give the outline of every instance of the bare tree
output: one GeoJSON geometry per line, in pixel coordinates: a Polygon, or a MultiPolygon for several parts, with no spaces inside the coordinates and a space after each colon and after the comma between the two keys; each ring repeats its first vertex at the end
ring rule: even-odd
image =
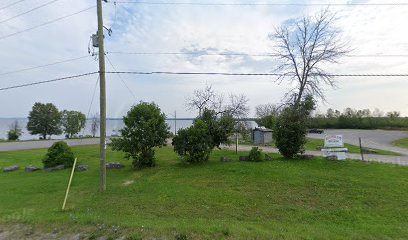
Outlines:
{"type": "Polygon", "coordinates": [[[204,110],[210,110],[214,111],[217,115],[224,114],[228,114],[236,118],[244,117],[248,115],[249,111],[248,102],[248,98],[243,94],[230,94],[226,101],[223,95],[216,92],[212,87],[207,85],[204,89],[199,89],[194,91],[193,95],[187,99],[186,104],[187,108],[191,111],[198,111],[200,117],[204,110]]]}
{"type": "Polygon", "coordinates": [[[282,107],[275,104],[269,103],[265,104],[261,104],[255,107],[256,116],[257,118],[261,118],[269,116],[275,116],[279,115],[280,109],[282,107]]]}
{"type": "Polygon", "coordinates": [[[326,9],[321,11],[313,17],[304,17],[298,20],[292,25],[286,25],[276,28],[272,37],[277,41],[277,50],[276,54],[281,61],[277,69],[284,73],[278,80],[288,79],[294,87],[284,97],[295,106],[299,105],[301,101],[307,94],[325,100],[322,85],[328,85],[334,87],[335,83],[333,76],[323,69],[326,63],[338,63],[339,58],[349,52],[346,43],[342,41],[339,30],[335,29],[333,25],[336,17],[326,9]]]}
{"type": "Polygon", "coordinates": [[[97,130],[98,132],[99,126],[99,120],[98,115],[100,114],[95,114],[92,119],[91,122],[91,128],[92,136],[95,137],[96,135],[97,130]]]}

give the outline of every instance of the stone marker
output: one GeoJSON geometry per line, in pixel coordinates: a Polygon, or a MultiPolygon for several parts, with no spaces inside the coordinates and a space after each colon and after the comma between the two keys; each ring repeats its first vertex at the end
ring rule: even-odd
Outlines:
{"type": "Polygon", "coordinates": [[[64,165],[58,165],[58,166],[47,168],[44,169],[44,172],[50,172],[54,171],[63,170],[65,168],[64,165]]]}
{"type": "Polygon", "coordinates": [[[120,163],[109,163],[107,164],[106,165],[106,169],[119,169],[124,168],[124,165],[120,163]]]}
{"type": "Polygon", "coordinates": [[[25,169],[26,172],[32,172],[36,171],[41,170],[40,168],[33,166],[27,166],[25,169]]]}
{"type": "Polygon", "coordinates": [[[247,156],[240,156],[239,159],[241,161],[249,161],[249,157],[247,156]]]}
{"type": "Polygon", "coordinates": [[[87,165],[80,165],[76,167],[76,171],[80,172],[83,171],[87,171],[89,168],[89,166],[87,165]]]}
{"type": "Polygon", "coordinates": [[[223,162],[227,162],[231,161],[231,159],[227,157],[220,157],[220,161],[223,162]]]}
{"type": "Polygon", "coordinates": [[[11,166],[3,169],[3,172],[10,172],[14,171],[19,170],[19,166],[15,165],[13,166],[11,166]]]}

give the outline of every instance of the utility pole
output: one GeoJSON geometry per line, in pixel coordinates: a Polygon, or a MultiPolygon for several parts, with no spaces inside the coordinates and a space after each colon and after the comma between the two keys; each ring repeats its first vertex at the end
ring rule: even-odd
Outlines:
{"type": "Polygon", "coordinates": [[[102,4],[102,0],[97,0],[97,9],[98,29],[97,33],[98,37],[99,59],[100,96],[100,192],[104,192],[106,189],[106,90],[105,67],[104,39],[103,26],[102,4]]]}
{"type": "Polygon", "coordinates": [[[175,125],[174,136],[176,136],[177,128],[177,119],[176,110],[174,113],[174,123],[175,125]]]}

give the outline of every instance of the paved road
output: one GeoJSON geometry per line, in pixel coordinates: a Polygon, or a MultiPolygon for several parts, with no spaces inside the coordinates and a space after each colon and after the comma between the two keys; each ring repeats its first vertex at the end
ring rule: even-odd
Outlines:
{"type": "MultiPolygon", "coordinates": [[[[6,142],[0,143],[0,151],[10,151],[19,150],[32,149],[45,148],[49,148],[53,143],[57,141],[62,141],[60,140],[42,140],[40,141],[33,141],[11,142],[6,142]]],[[[90,139],[77,139],[65,140],[69,146],[86,145],[95,144],[99,144],[99,138],[94,138],[90,139]]]]}
{"type": "MultiPolygon", "coordinates": [[[[0,151],[9,151],[29,149],[46,148],[50,147],[53,143],[61,140],[47,140],[43,141],[37,141],[15,142],[10,142],[0,143],[0,151]]],[[[401,165],[408,165],[408,151],[405,149],[399,153],[406,154],[406,156],[388,156],[369,154],[364,155],[366,161],[371,161],[389,163],[401,165]]],[[[80,139],[64,140],[71,146],[86,145],[95,144],[99,144],[99,138],[92,139],[80,139]]],[[[354,134],[346,134],[350,131],[356,131],[354,130],[328,130],[327,133],[330,134],[338,134],[342,133],[345,138],[345,142],[352,144],[356,144],[353,139],[354,134]]],[[[381,149],[390,150],[390,142],[384,141],[382,145],[375,145],[375,146],[366,144],[366,146],[373,147],[381,149]]],[[[269,152],[278,153],[278,149],[267,147],[261,147],[265,152],[269,152]]],[[[359,154],[353,154],[347,153],[347,157],[350,159],[354,159],[361,160],[359,154]]],[[[245,151],[249,151],[252,147],[250,146],[239,145],[239,150],[245,151]]],[[[383,133],[385,137],[382,139],[397,139],[392,133],[390,137],[389,131],[385,131],[388,135],[386,135],[383,133]]],[[[318,151],[308,151],[305,153],[319,156],[322,154],[318,151]]],[[[316,134],[312,137],[320,138],[324,138],[324,135],[318,135],[316,134]]],[[[407,137],[407,133],[404,132],[397,136],[407,137]]],[[[227,149],[235,150],[235,146],[226,146],[227,149]]],[[[375,130],[378,132],[376,136],[381,135],[382,131],[380,130],[375,130]]],[[[355,130],[365,132],[367,137],[370,134],[363,130],[355,130]]],[[[400,132],[398,131],[391,131],[394,132],[400,132]]],[[[392,141],[394,140],[387,140],[392,141]]]]}
{"type": "Polygon", "coordinates": [[[313,138],[320,139],[324,139],[325,134],[343,135],[343,139],[345,143],[347,143],[358,146],[359,144],[359,137],[361,137],[363,147],[375,148],[383,150],[387,150],[395,152],[408,157],[408,149],[397,147],[392,145],[391,143],[396,140],[404,138],[408,138],[408,131],[374,130],[361,130],[341,129],[337,129],[333,130],[329,129],[330,130],[325,130],[324,134],[308,134],[308,137],[313,138]]]}
{"type": "MultiPolygon", "coordinates": [[[[408,166],[408,156],[388,156],[372,154],[364,154],[364,160],[370,162],[378,162],[394,164],[406,166],[408,166]]],[[[261,149],[265,152],[270,153],[279,153],[278,149],[269,147],[258,147],[261,149]]],[[[361,160],[361,158],[360,154],[358,154],[346,153],[346,157],[349,159],[357,160],[361,160]]],[[[239,145],[238,148],[239,151],[250,151],[252,147],[253,146],[244,145],[239,145]]],[[[316,156],[321,156],[321,152],[317,151],[306,151],[306,154],[308,154],[316,156]]],[[[233,146],[223,146],[224,149],[235,150],[235,145],[233,146]]]]}

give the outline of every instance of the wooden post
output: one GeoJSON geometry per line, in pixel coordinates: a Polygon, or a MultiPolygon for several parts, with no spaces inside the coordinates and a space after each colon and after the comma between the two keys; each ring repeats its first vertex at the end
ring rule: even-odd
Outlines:
{"type": "Polygon", "coordinates": [[[66,209],[65,208],[66,203],[68,196],[72,180],[76,165],[77,159],[78,158],[75,158],[71,173],[68,184],[66,191],[65,197],[64,200],[62,207],[62,210],[66,209]]]}
{"type": "Polygon", "coordinates": [[[361,158],[361,160],[364,161],[364,157],[362,145],[361,137],[359,137],[359,143],[361,158]]]}
{"type": "Polygon", "coordinates": [[[100,192],[104,192],[106,189],[106,90],[105,67],[104,39],[103,26],[102,4],[102,0],[97,0],[97,8],[98,30],[97,34],[98,36],[99,60],[99,66],[100,88],[100,187],[99,185],[100,192]]]}
{"type": "Polygon", "coordinates": [[[235,151],[237,155],[238,152],[238,140],[239,142],[238,137],[238,133],[236,133],[236,146],[235,151]]]}

